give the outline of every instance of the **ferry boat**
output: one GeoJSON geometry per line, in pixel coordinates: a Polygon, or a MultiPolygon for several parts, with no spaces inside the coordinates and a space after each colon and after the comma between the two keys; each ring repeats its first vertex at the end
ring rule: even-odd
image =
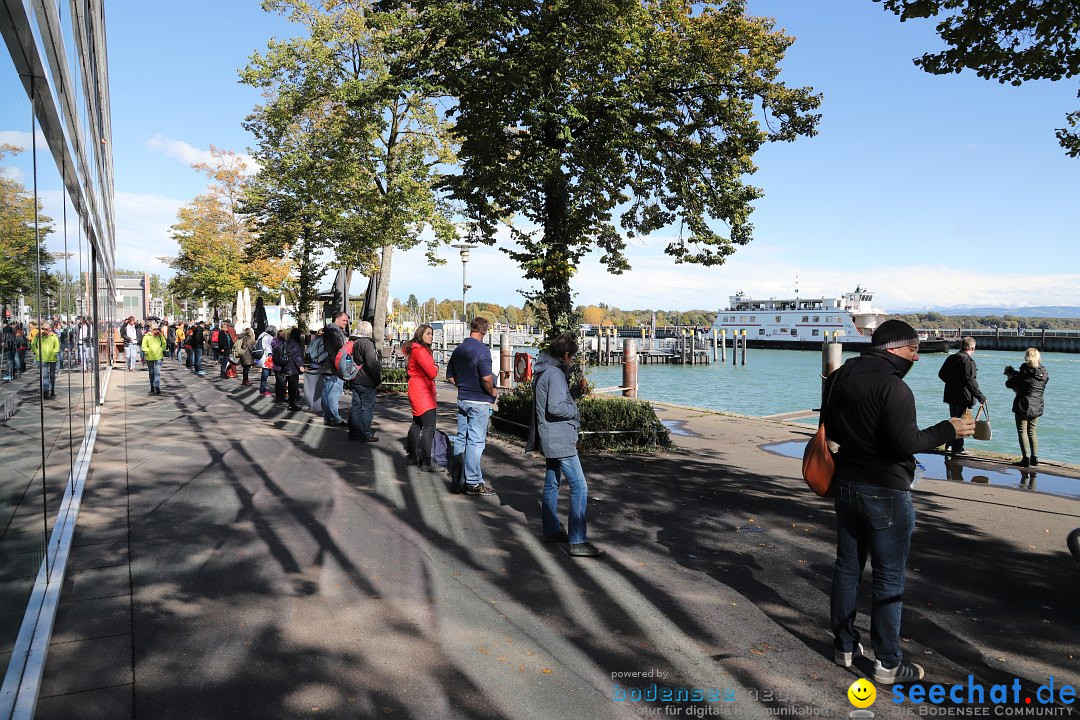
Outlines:
{"type": "Polygon", "coordinates": [[[873,293],[860,287],[837,298],[814,298],[754,299],[740,292],[730,297],[729,307],[719,312],[712,327],[728,336],[745,333],[749,347],[765,347],[787,349],[816,349],[826,340],[852,346],[868,343],[874,330],[885,317],[885,311],[872,305],[873,293]]]}

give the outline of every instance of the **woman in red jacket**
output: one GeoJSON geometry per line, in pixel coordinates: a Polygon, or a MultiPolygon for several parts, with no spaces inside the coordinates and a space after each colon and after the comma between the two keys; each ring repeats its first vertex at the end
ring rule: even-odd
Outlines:
{"type": "Polygon", "coordinates": [[[431,352],[433,337],[432,326],[422,323],[416,330],[412,339],[404,345],[403,350],[407,358],[408,392],[413,420],[409,430],[407,440],[408,464],[419,464],[421,470],[434,471],[431,456],[433,435],[436,427],[436,393],[434,380],[438,373],[438,369],[431,352]]]}

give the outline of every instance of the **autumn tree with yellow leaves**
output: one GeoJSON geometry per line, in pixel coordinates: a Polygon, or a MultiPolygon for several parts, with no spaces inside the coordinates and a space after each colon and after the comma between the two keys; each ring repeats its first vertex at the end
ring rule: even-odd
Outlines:
{"type": "Polygon", "coordinates": [[[238,292],[247,287],[261,293],[276,295],[285,291],[291,286],[291,263],[287,260],[272,258],[249,258],[249,248],[259,241],[250,218],[243,213],[241,205],[248,182],[247,167],[239,154],[211,147],[211,162],[194,164],[194,168],[207,176],[211,182],[206,192],[198,196],[179,210],[177,222],[170,229],[172,238],[179,244],[180,254],[169,263],[178,272],[170,284],[170,289],[179,296],[205,299],[214,307],[221,308],[230,304],[238,292]]]}

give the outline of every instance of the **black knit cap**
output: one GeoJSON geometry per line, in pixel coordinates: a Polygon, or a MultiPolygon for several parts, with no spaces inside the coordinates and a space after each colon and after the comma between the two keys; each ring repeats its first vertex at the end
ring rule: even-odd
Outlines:
{"type": "Polygon", "coordinates": [[[919,338],[915,329],[904,321],[896,319],[890,319],[881,324],[874,332],[872,336],[871,346],[875,349],[889,349],[919,344],[919,338]]]}

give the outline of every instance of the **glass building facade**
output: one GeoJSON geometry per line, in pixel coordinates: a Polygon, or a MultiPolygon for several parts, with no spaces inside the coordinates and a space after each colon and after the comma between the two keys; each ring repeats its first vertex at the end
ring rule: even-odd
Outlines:
{"type": "Polygon", "coordinates": [[[0,53],[0,306],[3,344],[0,359],[0,653],[5,674],[0,697],[0,719],[11,717],[36,701],[35,673],[42,671],[31,650],[48,639],[67,552],[114,350],[109,340],[115,317],[113,167],[103,0],[0,0],[0,28],[5,48],[0,53]]]}

